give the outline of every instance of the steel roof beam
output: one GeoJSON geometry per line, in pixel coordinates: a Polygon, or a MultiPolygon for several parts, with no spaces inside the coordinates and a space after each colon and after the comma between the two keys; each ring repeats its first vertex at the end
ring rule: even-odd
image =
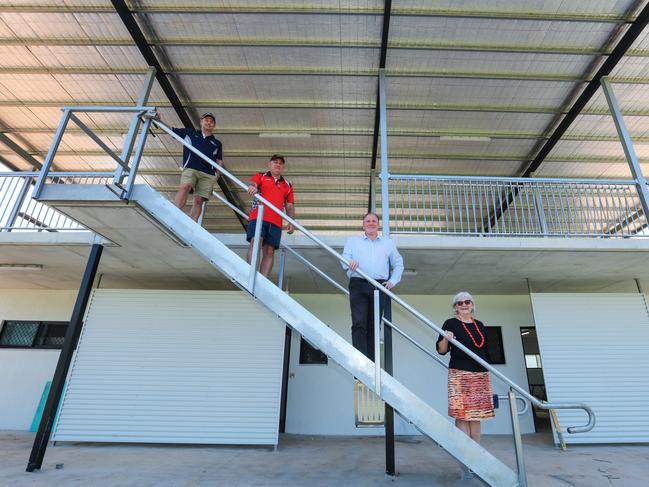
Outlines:
{"type": "MultiPolygon", "coordinates": [[[[501,155],[481,153],[477,154],[441,153],[397,153],[390,154],[390,159],[423,160],[435,161],[441,160],[490,161],[519,163],[529,161],[524,154],[511,154],[501,155]]],[[[282,153],[288,157],[323,158],[370,159],[371,153],[367,151],[293,151],[289,150],[282,153]]],[[[597,157],[579,156],[557,156],[546,159],[549,161],[556,162],[581,163],[626,163],[626,159],[622,157],[615,157],[601,156],[597,157]]],[[[109,157],[105,152],[98,150],[69,151],[61,150],[56,153],[60,157],[68,156],[109,157]]],[[[242,157],[259,158],[265,158],[268,154],[268,150],[233,150],[228,153],[230,158],[242,157]]],[[[179,151],[166,151],[158,149],[145,151],[144,157],[163,157],[176,158],[183,154],[179,151]]],[[[48,150],[29,151],[29,154],[45,156],[48,150]]],[[[0,150],[0,155],[12,154],[10,152],[0,150]]]]}
{"type": "MultiPolygon", "coordinates": [[[[186,127],[192,127],[194,126],[189,116],[168,79],[166,74],[151,47],[147,42],[143,33],[124,0],[111,0],[115,10],[131,35],[138,49],[146,61],[148,65],[156,69],[156,79],[164,92],[182,123],[186,127]]],[[[217,182],[223,193],[230,203],[243,210],[244,206],[241,198],[233,192],[225,178],[218,178],[217,182]]],[[[246,223],[242,217],[235,212],[242,226],[245,227],[246,223]]]]}
{"type": "MultiPolygon", "coordinates": [[[[189,76],[294,76],[373,77],[377,75],[374,70],[343,70],[336,68],[284,68],[248,67],[244,68],[232,67],[216,67],[214,68],[174,68],[166,70],[166,74],[189,76]]],[[[578,76],[570,76],[554,73],[535,73],[475,72],[419,70],[395,70],[386,70],[386,76],[404,78],[429,78],[488,79],[543,82],[583,82],[588,80],[578,76]]],[[[46,66],[31,67],[0,67],[0,74],[32,74],[99,75],[105,74],[116,75],[141,75],[147,72],[147,68],[119,67],[86,67],[74,66],[70,67],[46,66]]],[[[628,78],[613,77],[610,82],[619,83],[631,83],[638,84],[649,83],[649,78],[632,77],[628,78]]]]}
{"type": "MultiPolygon", "coordinates": [[[[329,101],[315,102],[311,100],[307,101],[276,101],[242,100],[237,101],[223,100],[198,100],[184,102],[183,107],[200,108],[218,108],[291,109],[337,109],[374,110],[374,103],[329,101]]],[[[411,103],[394,103],[388,103],[388,109],[392,110],[415,111],[432,111],[502,113],[521,113],[550,114],[567,113],[567,109],[553,107],[496,105],[454,105],[411,103]]],[[[118,106],[132,106],[132,100],[60,100],[56,101],[30,100],[0,100],[0,107],[46,107],[59,108],[64,105],[105,106],[109,105],[118,106]]],[[[609,115],[607,107],[584,109],[581,114],[594,116],[609,115]]],[[[649,107],[645,109],[627,109],[622,112],[626,116],[635,116],[642,117],[649,116],[649,107]]],[[[157,101],[150,101],[151,105],[163,108],[172,106],[166,99],[157,101]]]]}
{"type": "MultiPolygon", "coordinates": [[[[7,146],[9,148],[16,154],[18,155],[30,165],[31,165],[33,170],[40,170],[42,166],[41,162],[35,159],[30,152],[19,145],[11,139],[5,134],[6,130],[3,129],[0,133],[0,142],[7,146]]],[[[6,164],[10,164],[13,170],[18,170],[15,166],[5,159],[3,162],[6,164]]]]}
{"type": "Polygon", "coordinates": [[[523,172],[522,177],[529,177],[537,170],[571,125],[599,89],[601,78],[609,75],[646,27],[649,20],[649,3],[643,9],[631,26],[627,30],[611,53],[593,77],[556,128],[548,140],[538,152],[527,168],[523,172]]]}
{"type": "MultiPolygon", "coordinates": [[[[457,131],[418,130],[392,129],[387,131],[390,137],[418,138],[463,137],[472,138],[487,137],[493,140],[547,140],[550,136],[536,133],[510,132],[502,132],[496,133],[488,131],[475,132],[457,131]]],[[[335,128],[286,128],[277,132],[282,133],[308,134],[312,136],[333,136],[368,137],[373,135],[372,129],[352,128],[339,129],[335,128]]],[[[620,140],[617,135],[594,135],[577,133],[564,135],[561,140],[570,141],[616,142],[620,140]]],[[[228,128],[219,126],[219,135],[247,135],[256,136],[260,133],[273,133],[262,127],[251,128],[239,127],[228,128]]],[[[14,127],[1,130],[5,133],[40,134],[48,134],[56,132],[56,127],[14,127]]],[[[99,135],[120,136],[124,134],[124,129],[120,127],[96,127],[92,130],[99,135]]],[[[645,143],[649,141],[649,136],[643,130],[641,134],[633,136],[634,141],[645,143]]],[[[66,129],[66,133],[77,134],[84,133],[79,129],[66,129]]],[[[456,142],[463,142],[459,138],[456,142]]]]}
{"type": "MultiPolygon", "coordinates": [[[[335,39],[304,40],[288,39],[197,38],[178,38],[152,39],[146,38],[149,45],[160,47],[254,47],[289,48],[380,49],[380,41],[362,41],[357,39],[340,41],[335,39]]],[[[609,55],[613,50],[584,46],[560,46],[506,45],[450,44],[416,41],[396,41],[392,40],[387,47],[392,50],[418,50],[468,52],[519,53],[526,54],[592,56],[609,55]]],[[[100,46],[135,47],[131,38],[87,38],[61,37],[57,38],[45,37],[36,38],[0,37],[0,45],[41,46],[86,46],[93,47],[100,46]]],[[[649,57],[649,49],[630,49],[625,55],[631,57],[649,57]]]]}
{"type": "MultiPolygon", "coordinates": [[[[329,7],[316,4],[302,7],[290,6],[212,6],[187,6],[177,2],[170,2],[166,5],[139,7],[133,7],[132,12],[138,14],[183,14],[192,15],[219,14],[223,15],[250,14],[330,15],[345,16],[384,16],[384,9],[371,7],[329,7]]],[[[566,13],[535,11],[477,10],[473,11],[436,8],[417,8],[397,7],[392,12],[392,16],[415,17],[433,17],[444,18],[500,20],[522,20],[556,22],[603,23],[628,23],[633,21],[634,17],[612,14],[586,14],[570,12],[566,13]]],[[[46,2],[39,2],[31,5],[0,5],[0,12],[23,13],[113,13],[108,7],[100,5],[52,5],[46,2]]]]}

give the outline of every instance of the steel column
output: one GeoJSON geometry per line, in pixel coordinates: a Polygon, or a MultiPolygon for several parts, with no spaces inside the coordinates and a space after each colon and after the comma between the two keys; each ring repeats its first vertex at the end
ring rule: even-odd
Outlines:
{"type": "Polygon", "coordinates": [[[630,135],[628,131],[608,77],[602,77],[601,84],[623,148],[627,160],[633,177],[635,181],[638,194],[641,203],[645,218],[649,219],[649,190],[647,187],[647,182],[642,172],[630,135]]]}
{"type": "Polygon", "coordinates": [[[371,213],[376,213],[376,169],[370,169],[370,199],[368,209],[371,213]]]}
{"type": "Polygon", "coordinates": [[[31,472],[36,469],[40,469],[51,433],[72,358],[74,352],[77,346],[84,316],[103,249],[103,245],[95,242],[91,249],[74,308],[66,333],[63,346],[59,357],[46,403],[31,452],[26,471],[31,472]]]}
{"type": "Polygon", "coordinates": [[[387,121],[385,74],[384,69],[380,69],[379,73],[380,113],[380,130],[381,152],[381,194],[382,216],[383,236],[389,237],[390,231],[388,181],[389,176],[388,165],[387,121]]]}
{"type": "MultiPolygon", "coordinates": [[[[387,403],[385,403],[384,419],[385,433],[386,465],[386,474],[393,476],[396,475],[395,458],[394,416],[394,409],[387,403]]],[[[384,326],[383,334],[384,338],[384,361],[383,368],[388,374],[393,375],[392,333],[392,326],[384,326]]],[[[391,307],[391,299],[387,296],[383,296],[384,302],[383,315],[386,320],[391,322],[392,318],[391,307]]]]}

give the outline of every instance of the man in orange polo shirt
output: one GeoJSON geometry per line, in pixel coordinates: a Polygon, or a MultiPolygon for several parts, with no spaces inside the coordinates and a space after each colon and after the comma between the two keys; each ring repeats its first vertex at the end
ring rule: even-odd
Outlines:
{"type": "MultiPolygon", "coordinates": [[[[294,194],[292,185],[282,176],[286,162],[282,155],[274,154],[268,162],[268,172],[260,172],[251,177],[251,181],[247,191],[251,195],[258,193],[292,218],[294,218],[294,194]]],[[[260,237],[262,241],[262,256],[260,271],[264,276],[268,276],[273,266],[275,250],[279,248],[280,244],[283,218],[269,207],[264,207],[263,222],[260,237]]],[[[251,262],[258,209],[258,199],[253,199],[253,208],[249,215],[249,222],[247,228],[247,239],[249,246],[246,261],[251,262]]],[[[287,226],[287,233],[292,234],[295,230],[290,222],[287,226]]]]}

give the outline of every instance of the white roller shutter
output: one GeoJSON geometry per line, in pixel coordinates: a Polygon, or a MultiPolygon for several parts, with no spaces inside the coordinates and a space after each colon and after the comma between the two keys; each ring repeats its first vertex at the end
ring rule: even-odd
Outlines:
{"type": "Polygon", "coordinates": [[[275,316],[240,292],[122,290],[97,290],[92,297],[79,345],[71,368],[59,418],[53,437],[57,441],[81,441],[218,444],[277,444],[285,325],[275,316]]]}
{"type": "MultiPolygon", "coordinates": [[[[596,427],[589,433],[564,436],[568,443],[590,443],[649,442],[649,417],[646,413],[649,402],[649,317],[643,296],[636,294],[532,294],[532,300],[546,386],[549,400],[559,402],[583,402],[591,406],[596,413],[596,427]]],[[[585,423],[585,413],[557,410],[561,428],[585,423]]]]}

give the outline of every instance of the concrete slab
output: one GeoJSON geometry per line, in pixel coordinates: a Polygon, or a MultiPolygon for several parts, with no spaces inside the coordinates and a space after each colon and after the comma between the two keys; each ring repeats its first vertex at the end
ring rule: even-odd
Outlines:
{"type": "MultiPolygon", "coordinates": [[[[61,444],[48,448],[42,470],[26,474],[25,469],[34,435],[30,433],[0,432],[0,486],[71,486],[150,487],[249,486],[420,486],[435,487],[484,485],[479,480],[459,481],[457,463],[429,440],[418,438],[404,438],[396,443],[396,463],[399,474],[395,479],[384,475],[384,443],[382,438],[343,438],[337,437],[281,436],[279,450],[242,447],[152,446],[88,444],[61,444]]],[[[649,445],[595,446],[571,446],[565,453],[553,447],[550,434],[525,435],[524,444],[529,486],[550,487],[596,487],[603,486],[638,487],[646,485],[646,467],[649,463],[649,445]]],[[[492,436],[483,438],[483,445],[510,466],[515,465],[511,437],[492,436]]]]}
{"type": "MultiPolygon", "coordinates": [[[[401,294],[453,294],[459,289],[469,288],[474,294],[528,294],[528,278],[535,292],[637,292],[635,278],[645,290],[649,285],[649,238],[621,239],[577,238],[532,238],[466,237],[419,235],[395,235],[395,240],[403,256],[408,272],[396,290],[401,294]]],[[[111,245],[104,253],[100,267],[101,286],[111,288],[219,289],[234,289],[229,280],[203,261],[195,252],[177,240],[165,226],[151,217],[134,202],[127,204],[105,185],[48,185],[43,192],[44,201],[110,240],[111,245]]],[[[74,289],[78,284],[85,264],[89,235],[6,233],[0,233],[0,263],[35,263],[44,266],[42,271],[34,272],[0,269],[0,288],[17,288],[74,289]]],[[[331,286],[289,254],[286,260],[285,282],[289,291],[298,290],[304,293],[326,293],[337,292],[331,286]]],[[[347,278],[336,260],[300,233],[285,237],[284,241],[345,286],[347,278]]],[[[216,236],[240,255],[245,255],[247,245],[243,233],[216,236]]],[[[341,252],[346,236],[321,236],[327,244],[341,252]]],[[[276,280],[278,264],[271,278],[276,280]]]]}

